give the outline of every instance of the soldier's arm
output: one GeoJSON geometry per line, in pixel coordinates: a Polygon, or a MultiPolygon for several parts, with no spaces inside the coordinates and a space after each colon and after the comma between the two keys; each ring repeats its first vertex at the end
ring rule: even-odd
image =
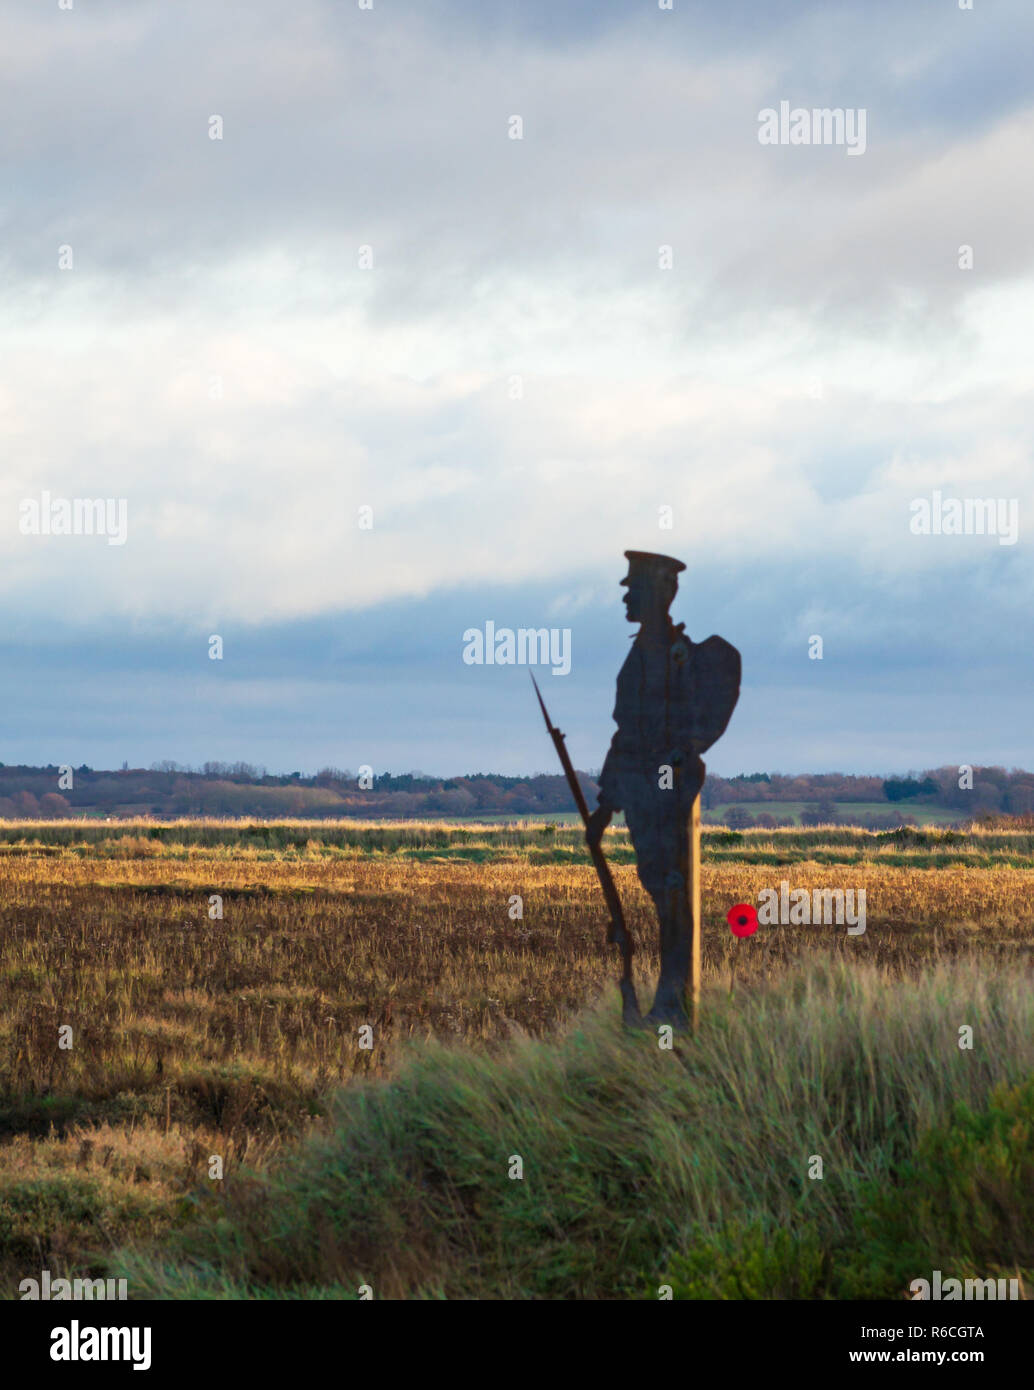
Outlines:
{"type": "Polygon", "coordinates": [[[587,826],[587,838],[590,844],[599,843],[605,830],[609,824],[615,811],[622,809],[616,799],[616,780],[612,774],[612,766],[611,751],[608,751],[599,780],[598,807],[590,816],[587,826]]]}
{"type": "Polygon", "coordinates": [[[612,818],[614,808],[604,803],[601,797],[600,805],[590,814],[586,829],[586,837],[589,845],[596,845],[600,843],[604,832],[612,818]]]}

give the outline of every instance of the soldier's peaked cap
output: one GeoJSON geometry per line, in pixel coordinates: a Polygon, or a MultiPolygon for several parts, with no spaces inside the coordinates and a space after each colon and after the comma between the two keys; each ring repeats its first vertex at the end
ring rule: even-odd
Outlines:
{"type": "Polygon", "coordinates": [[[673,579],[687,567],[684,563],[673,557],[657,553],[628,550],[624,553],[629,562],[629,575],[620,583],[628,584],[635,572],[652,571],[658,575],[667,575],[673,579]]]}

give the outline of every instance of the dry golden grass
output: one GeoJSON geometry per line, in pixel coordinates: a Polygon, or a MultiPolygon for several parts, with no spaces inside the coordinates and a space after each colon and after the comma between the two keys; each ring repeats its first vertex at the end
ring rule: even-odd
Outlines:
{"type": "MultiPolygon", "coordinates": [[[[35,835],[0,847],[0,1288],[38,1268],[88,1267],[93,1254],[131,1235],[161,1234],[184,1196],[205,1182],[208,1155],[219,1154],[229,1172],[244,1159],[257,1164],[312,1125],[330,1091],[357,1076],[388,1074],[408,1041],[432,1036],[490,1049],[521,1032],[541,1038],[603,988],[616,992],[617,954],[604,945],[604,908],[589,864],[549,860],[580,856],[577,835],[429,827],[360,827],[369,845],[326,842],[327,824],[290,827],[292,843],[283,848],[191,843],[202,829],[226,831],[225,823],[184,823],[170,842],[158,841],[147,824],[104,828],[88,846],[73,822],[21,828],[35,835]],[[223,919],[209,918],[209,899],[221,895],[223,919]],[[42,843],[53,830],[68,829],[68,843],[42,843]],[[362,1026],[373,1028],[373,1048],[359,1047],[362,1026]],[[523,899],[523,917],[510,917],[512,896],[523,899]],[[58,1046],[62,1027],[72,1028],[72,1047],[58,1046]]],[[[714,987],[744,991],[803,955],[859,960],[898,975],[965,954],[1028,963],[1034,954],[1034,929],[1025,900],[1031,871],[1013,867],[911,867],[908,843],[761,833],[715,844],[703,872],[705,981],[714,987]],[[724,913],[784,879],[793,887],[866,889],[867,932],[851,939],[843,927],[764,928],[744,943],[731,938],[724,913]],[[799,858],[811,851],[846,863],[799,858]],[[884,845],[906,863],[881,860],[884,845]]],[[[657,965],[652,910],[631,867],[618,863],[614,874],[640,947],[636,960],[641,997],[647,998],[657,965]]],[[[991,852],[976,838],[950,853],[991,852]]],[[[617,861],[628,844],[619,834],[609,844],[617,861]]]]}

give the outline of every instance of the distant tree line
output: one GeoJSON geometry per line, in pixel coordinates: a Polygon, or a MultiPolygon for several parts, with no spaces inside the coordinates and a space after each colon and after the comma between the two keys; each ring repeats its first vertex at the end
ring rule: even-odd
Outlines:
{"type": "MultiPolygon", "coordinates": [[[[84,764],[68,773],[57,766],[0,766],[0,818],[56,817],[81,815],[371,817],[408,818],[493,815],[520,817],[574,810],[570,791],[561,775],[510,776],[479,773],[440,779],[416,773],[376,772],[369,787],[360,787],[357,773],[328,766],[309,776],[296,772],[275,775],[248,763],[207,762],[194,769],[165,759],[146,769],[94,770],[84,764]]],[[[804,803],[804,823],[843,819],[866,824],[866,817],[898,824],[909,821],[909,808],[938,807],[964,818],[989,814],[1034,815],[1034,775],[1024,770],[974,766],[968,775],[951,766],[884,778],[837,773],[808,774],[754,773],[728,778],[708,775],[701,797],[705,820],[720,806],[726,823],[777,824],[784,820],[773,802],[804,803]],[[848,816],[843,803],[871,803],[864,813],[848,816]]],[[[596,783],[589,773],[578,773],[589,804],[595,804],[596,783]]]]}
{"type": "Polygon", "coordinates": [[[734,828],[783,825],[794,819],[788,814],[781,817],[775,802],[805,803],[800,819],[805,825],[843,821],[880,828],[916,822],[908,809],[937,808],[962,820],[990,815],[1027,816],[1034,814],[1034,773],[999,766],[962,768],[950,765],[903,776],[883,778],[836,773],[796,775],[762,774],[724,778],[709,775],[702,791],[703,818],[715,820],[714,808],[722,808],[720,819],[734,828]],[[844,805],[869,803],[857,812],[846,810],[844,805]],[[763,809],[749,810],[758,803],[769,803],[763,809]],[[884,802],[889,809],[884,813],[877,808],[884,802]]]}
{"type": "MultiPolygon", "coordinates": [[[[245,763],[207,762],[196,769],[165,760],[145,769],[98,771],[85,766],[73,769],[71,778],[57,766],[0,766],[0,818],[57,817],[83,815],[215,816],[386,817],[408,818],[486,814],[529,816],[573,810],[569,788],[561,775],[512,776],[476,774],[444,779],[413,774],[376,773],[369,787],[360,786],[357,774],[328,766],[309,777],[298,771],[277,776],[245,763]]],[[[595,782],[579,773],[587,797],[595,794],[595,782]]]]}

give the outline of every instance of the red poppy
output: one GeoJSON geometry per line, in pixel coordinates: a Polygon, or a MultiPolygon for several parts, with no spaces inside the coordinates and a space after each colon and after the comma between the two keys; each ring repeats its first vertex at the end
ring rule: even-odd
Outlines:
{"type": "Polygon", "coordinates": [[[757,929],[759,924],[756,910],[752,905],[741,903],[733,906],[727,914],[727,921],[733,934],[740,939],[753,934],[757,929]]]}

